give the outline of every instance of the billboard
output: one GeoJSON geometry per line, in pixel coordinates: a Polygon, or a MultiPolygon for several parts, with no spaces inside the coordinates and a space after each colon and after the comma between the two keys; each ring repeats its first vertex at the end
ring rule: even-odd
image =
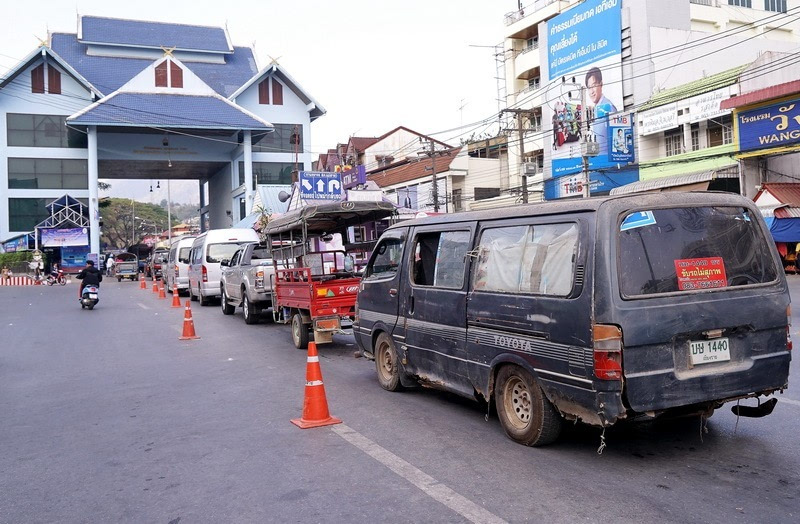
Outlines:
{"type": "Polygon", "coordinates": [[[551,177],[574,175],[582,170],[581,142],[598,142],[599,155],[589,157],[589,170],[598,170],[620,166],[634,161],[633,118],[628,114],[618,114],[622,107],[621,28],[621,0],[586,0],[547,22],[547,60],[549,73],[545,107],[552,124],[552,143],[550,148],[551,177]],[[584,100],[590,120],[589,127],[582,121],[584,100]]]}
{"type": "Polygon", "coordinates": [[[84,228],[50,229],[40,229],[41,233],[42,247],[48,247],[79,246],[89,246],[88,229],[84,228]]]}
{"type": "Polygon", "coordinates": [[[740,151],[764,150],[800,144],[800,99],[793,99],[752,110],[737,113],[736,118],[740,151]]]}

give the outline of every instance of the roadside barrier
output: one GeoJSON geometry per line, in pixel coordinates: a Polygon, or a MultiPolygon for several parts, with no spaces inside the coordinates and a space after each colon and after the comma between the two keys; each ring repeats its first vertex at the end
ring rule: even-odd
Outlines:
{"type": "Polygon", "coordinates": [[[298,419],[291,419],[292,423],[303,429],[311,428],[342,423],[342,420],[330,415],[327,402],[316,345],[314,342],[309,342],[308,349],[306,379],[304,406],[302,418],[298,419]]]}
{"type": "Polygon", "coordinates": [[[176,283],[174,283],[173,286],[172,290],[173,294],[173,299],[171,307],[174,308],[180,308],[181,306],[178,288],[176,283]]]}
{"type": "Polygon", "coordinates": [[[190,300],[187,300],[185,304],[185,314],[183,326],[183,332],[181,337],[179,337],[179,340],[188,340],[199,339],[200,337],[196,335],[192,318],[190,300]]]}
{"type": "Polygon", "coordinates": [[[0,286],[28,286],[35,285],[35,280],[27,276],[11,276],[4,278],[0,278],[0,286]]]}
{"type": "Polygon", "coordinates": [[[159,299],[166,299],[166,297],[165,286],[163,282],[160,282],[158,296],[159,299]]]}

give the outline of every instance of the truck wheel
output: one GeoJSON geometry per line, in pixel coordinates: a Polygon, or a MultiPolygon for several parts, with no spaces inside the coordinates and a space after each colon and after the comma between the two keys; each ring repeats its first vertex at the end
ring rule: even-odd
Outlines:
{"type": "Polygon", "coordinates": [[[210,305],[210,299],[202,294],[202,291],[199,291],[199,299],[200,305],[205,307],[206,306],[210,305]]]}
{"type": "Polygon", "coordinates": [[[403,389],[400,379],[400,362],[394,345],[392,339],[387,333],[383,332],[378,337],[373,348],[375,359],[378,381],[382,388],[388,391],[399,391],[403,389]]]}
{"type": "Polygon", "coordinates": [[[118,283],[121,282],[122,278],[123,277],[117,277],[118,281],[118,283]]]}
{"type": "Polygon", "coordinates": [[[221,293],[221,298],[220,296],[222,313],[225,315],[232,315],[235,311],[235,306],[229,305],[227,297],[223,286],[221,293]]]}
{"type": "Polygon", "coordinates": [[[296,348],[301,349],[307,349],[309,340],[309,329],[303,322],[302,316],[300,313],[296,313],[292,318],[291,328],[292,326],[292,339],[296,348]]]}
{"type": "Polygon", "coordinates": [[[259,319],[259,313],[250,300],[247,296],[245,291],[243,291],[243,302],[242,302],[244,321],[245,319],[246,324],[250,325],[258,323],[259,319]]]}
{"type": "Polygon", "coordinates": [[[511,365],[503,367],[498,374],[496,383],[495,398],[496,407],[501,424],[508,437],[517,442],[527,446],[542,446],[554,442],[560,434],[562,420],[559,414],[546,397],[532,375],[526,370],[520,367],[511,365]]]}
{"type": "Polygon", "coordinates": [[[197,297],[194,295],[192,289],[190,284],[190,286],[188,291],[189,295],[190,301],[197,301],[197,297]]]}

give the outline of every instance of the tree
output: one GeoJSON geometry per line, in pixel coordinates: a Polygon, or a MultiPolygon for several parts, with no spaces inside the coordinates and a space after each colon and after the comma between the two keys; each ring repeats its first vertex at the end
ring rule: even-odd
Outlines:
{"type": "Polygon", "coordinates": [[[139,243],[144,236],[152,233],[153,225],[147,231],[142,228],[142,223],[154,225],[159,232],[167,229],[167,211],[159,206],[147,203],[133,201],[129,199],[109,198],[103,200],[100,205],[103,221],[103,225],[101,229],[101,243],[105,244],[112,249],[124,249],[132,245],[139,243]]]}

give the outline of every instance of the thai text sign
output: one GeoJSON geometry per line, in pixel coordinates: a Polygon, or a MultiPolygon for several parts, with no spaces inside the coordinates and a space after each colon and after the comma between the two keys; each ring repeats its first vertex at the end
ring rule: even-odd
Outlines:
{"type": "Polygon", "coordinates": [[[41,229],[42,246],[47,247],[80,246],[85,246],[89,245],[88,232],[88,228],[69,228],[67,229],[41,229]]]}
{"type": "Polygon", "coordinates": [[[737,116],[739,147],[741,151],[747,151],[776,148],[800,143],[800,98],[767,106],[754,110],[739,112],[737,116]]]}
{"type": "Polygon", "coordinates": [[[366,183],[366,173],[365,166],[361,165],[356,166],[356,167],[341,173],[342,185],[344,189],[350,189],[358,185],[362,185],[366,183]]]}
{"type": "Polygon", "coordinates": [[[548,50],[549,78],[553,78],[614,55],[619,55],[621,51],[621,0],[588,0],[547,22],[548,36],[548,50]]]}
{"type": "Polygon", "coordinates": [[[679,290],[697,290],[719,288],[727,286],[727,280],[723,261],[721,257],[706,257],[708,258],[685,259],[674,260],[679,290]]]}

